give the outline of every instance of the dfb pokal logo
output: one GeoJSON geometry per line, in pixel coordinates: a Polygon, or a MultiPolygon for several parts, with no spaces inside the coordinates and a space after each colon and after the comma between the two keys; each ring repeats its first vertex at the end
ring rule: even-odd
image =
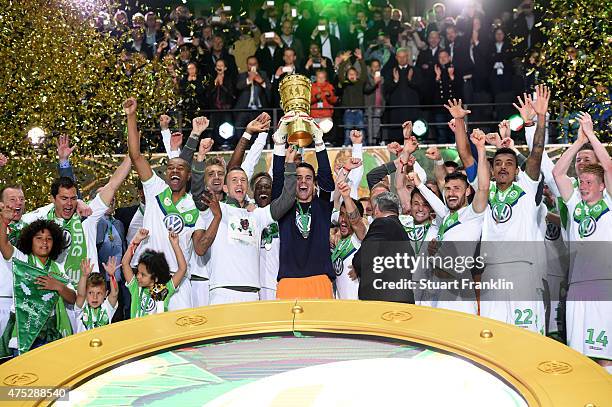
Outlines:
{"type": "Polygon", "coordinates": [[[182,218],[182,217],[177,214],[170,214],[165,217],[163,221],[165,226],[169,232],[180,234],[184,227],[184,222],[182,218]]]}
{"type": "Polygon", "coordinates": [[[493,207],[492,214],[493,219],[498,223],[504,223],[508,221],[512,216],[512,208],[509,204],[505,203],[501,203],[493,207]]]}

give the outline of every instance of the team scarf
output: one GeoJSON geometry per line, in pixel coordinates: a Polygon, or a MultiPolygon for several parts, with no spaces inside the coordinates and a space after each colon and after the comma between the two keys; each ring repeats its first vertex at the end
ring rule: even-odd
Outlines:
{"type": "Polygon", "coordinates": [[[431,227],[431,223],[423,223],[425,224],[415,225],[405,228],[407,231],[409,239],[415,243],[415,253],[418,254],[420,253],[420,249],[422,245],[430,227],[431,227]]]}
{"type": "Polygon", "coordinates": [[[65,245],[62,251],[66,252],[66,257],[64,263],[64,270],[70,280],[77,285],[80,278],[80,265],[82,260],[87,258],[87,253],[86,240],[80,216],[75,212],[72,217],[68,220],[56,217],[54,205],[47,215],[47,219],[55,221],[63,229],[64,241],[65,245]]]}
{"type": "Polygon", "coordinates": [[[64,284],[69,283],[56,262],[49,259],[42,269],[40,262],[35,256],[29,254],[27,263],[13,258],[15,311],[16,321],[12,335],[18,338],[18,349],[20,354],[29,350],[38,336],[44,337],[48,340],[53,340],[72,335],[72,328],[63,299],[56,291],[44,290],[39,288],[35,282],[38,277],[45,276],[51,276],[64,284]],[[55,308],[55,322],[50,319],[51,313],[55,308]]]}
{"type": "Polygon", "coordinates": [[[444,238],[444,234],[450,229],[460,224],[459,217],[459,210],[449,214],[444,218],[442,223],[438,230],[437,239],[438,241],[442,241],[444,238]]]}
{"type": "Polygon", "coordinates": [[[303,238],[307,239],[309,236],[311,228],[311,213],[312,201],[304,213],[301,203],[297,201],[296,208],[296,225],[303,238]]]}
{"type": "Polygon", "coordinates": [[[105,307],[101,306],[96,308],[91,308],[86,301],[83,307],[83,313],[81,317],[81,321],[87,330],[93,329],[99,327],[104,326],[109,324],[109,316],[105,307]]]}
{"type": "Polygon", "coordinates": [[[172,199],[172,190],[168,187],[155,197],[161,210],[166,217],[164,220],[165,225],[168,230],[178,230],[177,234],[182,231],[182,227],[180,229],[174,229],[174,225],[169,215],[176,215],[182,220],[183,226],[194,227],[199,215],[199,211],[196,207],[181,212],[178,208],[183,201],[187,198],[188,194],[184,194],[179,201],[175,204],[172,199]]]}
{"type": "Polygon", "coordinates": [[[263,246],[267,251],[271,250],[272,246],[273,239],[279,237],[279,227],[277,222],[274,222],[271,224],[262,231],[262,235],[261,240],[263,246]]]}
{"type": "Polygon", "coordinates": [[[20,236],[22,230],[26,225],[25,223],[20,220],[20,221],[15,222],[11,222],[8,226],[8,237],[10,242],[13,246],[17,246],[17,242],[20,236]]]}
{"type": "Polygon", "coordinates": [[[505,208],[514,206],[525,193],[518,185],[514,183],[505,191],[498,191],[496,184],[492,183],[489,194],[489,205],[494,219],[497,223],[500,219],[504,217],[505,208]]]}
{"type": "Polygon", "coordinates": [[[352,242],[352,235],[350,235],[340,240],[334,249],[331,254],[331,260],[337,276],[341,275],[344,267],[343,262],[349,255],[356,251],[356,249],[352,242]]]}
{"type": "Polygon", "coordinates": [[[609,212],[609,208],[603,199],[600,200],[590,207],[585,201],[581,201],[577,204],[573,214],[573,220],[579,224],[578,231],[581,239],[590,236],[595,232],[597,225],[597,221],[605,214],[609,212]]]}

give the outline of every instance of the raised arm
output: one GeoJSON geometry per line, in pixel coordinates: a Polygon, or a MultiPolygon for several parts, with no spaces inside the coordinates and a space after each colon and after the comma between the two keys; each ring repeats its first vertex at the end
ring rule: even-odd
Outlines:
{"type": "Polygon", "coordinates": [[[594,152],[604,170],[604,180],[608,194],[612,194],[612,160],[606,149],[597,137],[593,129],[593,124],[590,114],[581,111],[578,117],[581,128],[591,144],[594,152]]]}
{"type": "Polygon", "coordinates": [[[214,143],[214,141],[210,138],[200,140],[199,148],[196,160],[192,162],[192,174],[191,191],[196,206],[201,212],[207,209],[202,202],[201,197],[205,190],[205,159],[206,155],[211,149],[214,143]]]}
{"type": "Polygon", "coordinates": [[[572,182],[567,173],[573,162],[576,155],[582,146],[588,142],[588,139],[583,131],[579,131],[578,139],[565,151],[557,161],[552,171],[553,176],[560,193],[561,197],[564,201],[568,201],[571,197],[574,191],[574,187],[572,182]]]}
{"type": "Polygon", "coordinates": [[[255,168],[259,161],[262,153],[264,149],[267,142],[268,134],[267,132],[259,133],[256,139],[251,146],[244,159],[241,166],[247,175],[248,179],[251,179],[255,171],[255,168]]]}
{"type": "Polygon", "coordinates": [[[471,205],[475,213],[481,213],[485,211],[488,204],[488,199],[490,184],[490,175],[489,164],[486,158],[485,136],[483,132],[473,132],[471,136],[471,141],[476,147],[478,154],[478,164],[477,169],[478,187],[471,205]]]}
{"type": "MultiPolygon", "coordinates": [[[[206,253],[214,242],[222,217],[222,213],[219,202],[215,194],[209,193],[205,193],[200,197],[206,207],[210,208],[213,218],[206,230],[202,229],[195,230],[192,236],[195,251],[197,255],[202,256],[206,253]]],[[[203,216],[201,212],[200,216],[203,216]]]]}
{"type": "Polygon", "coordinates": [[[449,211],[444,202],[423,183],[419,176],[416,172],[410,172],[408,175],[409,178],[427,201],[438,217],[443,218],[447,215],[449,211]]]}
{"type": "Polygon", "coordinates": [[[538,85],[536,88],[536,93],[537,101],[528,100],[537,115],[537,125],[533,143],[533,147],[527,160],[525,171],[530,178],[535,181],[540,179],[542,156],[544,149],[545,136],[546,116],[550,94],[548,88],[543,85],[538,85]]]}
{"type": "Polygon", "coordinates": [[[148,237],[149,231],[143,228],[137,232],[132,241],[129,245],[122,259],[122,270],[126,283],[130,283],[134,277],[134,274],[131,267],[131,261],[137,247],[144,239],[148,237]]]}
{"type": "Polygon", "coordinates": [[[436,183],[440,191],[444,191],[446,172],[441,154],[438,148],[434,146],[428,148],[425,155],[429,159],[433,161],[434,173],[436,183]]]}
{"type": "Polygon", "coordinates": [[[153,173],[149,163],[140,152],[140,134],[137,125],[137,114],[136,116],[137,103],[134,98],[129,98],[124,103],[124,110],[127,116],[128,140],[128,148],[130,159],[136,170],[141,181],[144,182],[148,181],[153,175],[153,173]]]}
{"type": "Polygon", "coordinates": [[[110,282],[110,292],[107,298],[110,304],[114,308],[118,301],[118,297],[119,293],[118,284],[115,278],[115,272],[118,265],[116,257],[112,256],[108,259],[107,263],[103,263],[103,267],[107,274],[110,282]]]}
{"type": "Polygon", "coordinates": [[[184,147],[180,153],[179,157],[187,162],[191,166],[193,162],[193,156],[195,152],[198,148],[201,134],[207,129],[210,123],[206,117],[197,117],[192,120],[192,130],[190,135],[184,147]]]}
{"type": "Polygon", "coordinates": [[[86,289],[86,284],[87,280],[93,269],[93,265],[89,259],[84,259],[81,261],[80,268],[81,272],[77,287],[77,295],[75,303],[79,308],[82,308],[86,299],[87,294],[86,289]]]}
{"type": "Polygon", "coordinates": [[[465,123],[465,117],[472,112],[469,110],[463,109],[461,99],[458,100],[455,99],[449,100],[447,105],[444,105],[455,121],[455,131],[454,131],[457,149],[464,168],[468,168],[474,164],[474,159],[468,140],[465,123]]]}
{"type": "MultiPolygon", "coordinates": [[[[170,159],[173,158],[178,157],[181,152],[180,149],[173,150],[173,135],[169,129],[169,125],[171,118],[167,115],[161,115],[159,120],[161,133],[162,137],[162,141],[167,154],[170,159]]],[[[182,143],[182,134],[178,133],[181,138],[182,143]]]]}
{"type": "Polygon", "coordinates": [[[0,226],[0,251],[2,255],[5,260],[9,260],[12,258],[15,249],[9,240],[7,229],[12,220],[15,215],[15,209],[11,206],[7,204],[0,202],[0,215],[2,222],[0,226]]]}
{"type": "Polygon", "coordinates": [[[396,166],[396,170],[394,180],[396,191],[401,203],[402,207],[403,213],[408,213],[411,209],[411,200],[410,193],[406,186],[406,174],[403,170],[404,166],[408,163],[402,161],[402,156],[407,157],[407,154],[401,154],[403,155],[397,158],[394,162],[396,166]]]}
{"type": "MultiPolygon", "coordinates": [[[[351,157],[358,160],[363,161],[363,143],[362,145],[363,136],[361,132],[357,130],[351,130],[350,136],[352,144],[351,157]]],[[[348,177],[350,181],[351,193],[351,197],[358,200],[358,192],[359,186],[363,177],[364,169],[363,164],[353,170],[349,173],[348,177]]]]}
{"type": "Polygon", "coordinates": [[[320,189],[319,196],[327,202],[330,202],[331,194],[335,187],[328,155],[325,146],[323,139],[323,132],[313,120],[312,124],[314,129],[313,133],[313,137],[315,145],[315,149],[318,166],[317,177],[317,183],[320,189]]]}
{"type": "Polygon", "coordinates": [[[276,131],[272,137],[274,145],[273,154],[272,196],[273,201],[281,195],[284,183],[284,166],[286,150],[285,149],[287,134],[287,126],[282,117],[276,131]]]}
{"type": "Polygon", "coordinates": [[[106,185],[100,189],[99,193],[100,197],[104,203],[109,207],[116,192],[122,184],[129,174],[131,167],[131,163],[130,156],[126,155],[120,165],[115,171],[111,177],[106,185]]]}
{"type": "Polygon", "coordinates": [[[187,268],[187,264],[182,250],[180,246],[179,239],[179,234],[170,232],[169,235],[169,239],[176,258],[178,267],[176,272],[172,276],[172,280],[174,287],[178,288],[179,285],[185,275],[187,268]]]}
{"type": "Polygon", "coordinates": [[[251,139],[254,135],[268,131],[270,126],[271,120],[270,116],[266,113],[261,113],[258,117],[247,124],[247,127],[241,138],[237,144],[227,166],[228,169],[240,166],[242,164],[245,152],[249,144],[251,139]]]}
{"type": "Polygon", "coordinates": [[[337,185],[340,191],[344,200],[344,203],[347,213],[348,220],[350,223],[354,232],[359,240],[363,240],[367,232],[366,227],[358,210],[350,194],[350,188],[347,183],[342,181],[337,185]]]}
{"type": "Polygon", "coordinates": [[[284,175],[284,182],[283,189],[280,196],[271,202],[270,207],[271,216],[276,222],[280,219],[292,208],[295,203],[296,197],[297,182],[296,175],[296,168],[295,159],[298,151],[291,145],[286,152],[286,161],[284,175]]]}

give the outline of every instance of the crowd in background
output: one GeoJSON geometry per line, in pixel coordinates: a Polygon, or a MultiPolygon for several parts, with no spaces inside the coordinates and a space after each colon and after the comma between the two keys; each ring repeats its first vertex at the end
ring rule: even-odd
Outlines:
{"type": "MultiPolygon", "coordinates": [[[[335,145],[347,145],[349,130],[373,130],[375,134],[365,136],[366,141],[383,144],[401,140],[401,124],[406,120],[445,124],[451,118],[441,104],[450,98],[462,98],[465,103],[496,104],[479,109],[473,120],[481,122],[506,120],[512,112],[511,102],[524,92],[531,92],[541,73],[537,66],[539,46],[543,43],[542,18],[534,9],[533,0],[524,0],[512,11],[512,3],[500,15],[487,15],[479,2],[468,2],[458,14],[450,14],[444,3],[436,3],[424,18],[407,16],[386,1],[325,3],[308,1],[266,2],[255,12],[241,15],[230,7],[221,7],[205,15],[193,15],[185,5],[177,6],[168,16],[151,11],[129,15],[120,9],[112,18],[99,18],[99,29],[114,36],[125,35],[126,58],[138,52],[148,59],[158,58],[166,62],[174,77],[177,91],[180,95],[178,110],[186,123],[203,112],[211,117],[216,145],[231,149],[247,123],[258,115],[260,109],[280,108],[279,82],[288,74],[297,73],[307,75],[313,82],[311,104],[313,116],[322,119],[328,117],[336,124],[332,136],[325,139],[335,145]],[[227,121],[237,128],[233,137],[219,135],[219,126],[227,121]]],[[[452,142],[452,135],[444,125],[432,125],[426,141],[443,143],[452,142]]]]}

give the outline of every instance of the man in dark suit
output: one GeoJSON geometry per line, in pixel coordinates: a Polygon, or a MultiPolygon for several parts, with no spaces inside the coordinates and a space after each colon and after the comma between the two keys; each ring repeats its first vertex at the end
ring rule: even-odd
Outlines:
{"type": "Polygon", "coordinates": [[[207,54],[203,57],[203,64],[205,68],[205,73],[213,77],[213,80],[216,75],[215,67],[217,60],[221,59],[224,60],[227,70],[227,75],[233,80],[235,80],[238,74],[238,69],[234,58],[224,46],[224,38],[220,35],[213,36],[211,52],[207,54]]]}
{"type": "Polygon", "coordinates": [[[245,127],[250,121],[255,119],[261,112],[261,108],[268,108],[270,104],[271,86],[270,82],[266,73],[260,71],[258,61],[254,55],[247,59],[247,72],[240,73],[237,80],[236,87],[239,94],[235,109],[251,109],[251,112],[237,112],[235,122],[235,126],[240,129],[245,127]]]}
{"type": "Polygon", "coordinates": [[[342,45],[339,40],[339,39],[329,33],[328,24],[328,20],[324,17],[319,17],[318,24],[313,31],[311,38],[313,42],[320,46],[321,52],[322,55],[334,61],[339,52],[343,50],[342,45]]]}
{"type": "Polygon", "coordinates": [[[366,300],[414,303],[414,294],[408,285],[412,278],[412,268],[415,255],[406,232],[399,219],[400,200],[396,195],[390,192],[383,192],[373,199],[373,212],[375,219],[370,226],[360,248],[354,256],[352,264],[356,275],[360,278],[359,289],[359,300],[366,300]]]}
{"type": "Polygon", "coordinates": [[[384,79],[383,91],[385,100],[387,105],[386,113],[387,117],[387,123],[396,125],[396,127],[390,128],[386,128],[383,134],[383,138],[388,142],[402,140],[402,135],[401,124],[408,120],[414,121],[422,117],[422,113],[418,105],[420,104],[423,81],[422,74],[419,68],[411,66],[411,59],[410,50],[403,48],[397,50],[395,58],[390,59],[383,69],[382,72],[384,79]],[[394,106],[402,106],[405,105],[412,105],[416,107],[404,107],[394,108],[394,106]]]}
{"type": "Polygon", "coordinates": [[[133,29],[132,32],[132,40],[128,41],[125,48],[127,52],[134,53],[139,53],[146,57],[150,61],[153,57],[154,51],[152,47],[148,44],[145,41],[144,31],[140,29],[133,29]]]}
{"type": "Polygon", "coordinates": [[[283,48],[283,64],[279,67],[271,78],[272,86],[272,103],[273,107],[280,107],[280,102],[279,85],[285,76],[292,74],[301,74],[305,76],[306,72],[303,68],[296,65],[296,61],[297,57],[295,51],[291,48],[283,48]]]}
{"type": "Polygon", "coordinates": [[[260,69],[270,78],[275,72],[277,68],[283,64],[283,53],[284,47],[281,38],[275,34],[274,38],[266,38],[266,33],[261,34],[260,46],[255,53],[260,69]]]}

